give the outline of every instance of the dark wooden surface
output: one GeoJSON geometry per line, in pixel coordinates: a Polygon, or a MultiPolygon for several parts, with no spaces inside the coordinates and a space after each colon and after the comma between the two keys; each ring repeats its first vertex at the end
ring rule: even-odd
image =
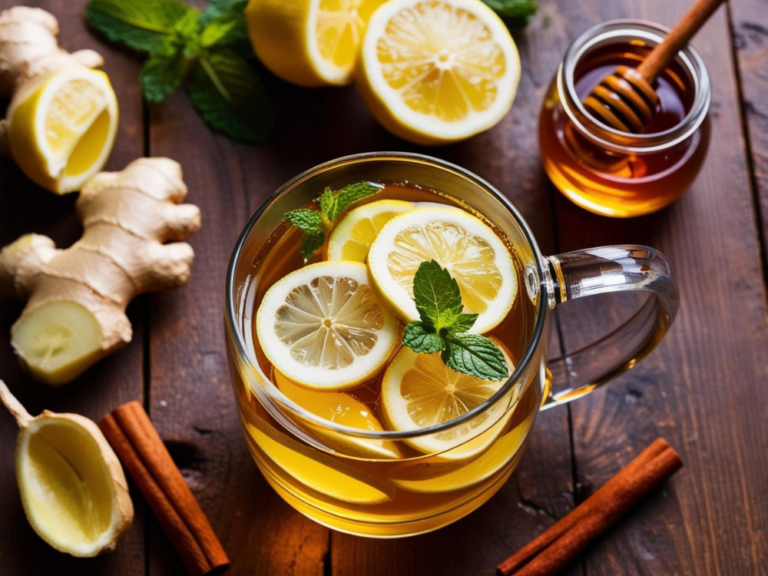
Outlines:
{"type": "MultiPolygon", "coordinates": [[[[138,298],[129,309],[135,332],[133,343],[66,388],[50,390],[21,374],[8,344],[9,330],[22,306],[8,299],[0,300],[0,375],[33,413],[45,408],[82,413],[96,419],[126,400],[141,399],[234,562],[228,574],[303,575],[493,574],[495,564],[545,529],[603,483],[659,434],[664,436],[680,451],[686,467],[568,570],[567,574],[765,574],[768,570],[768,327],[766,312],[766,223],[768,216],[768,13],[764,0],[730,0],[694,40],[713,77],[712,145],[701,175],[687,196],[660,214],[628,221],[613,221],[588,214],[563,199],[548,183],[537,158],[536,119],[542,96],[568,43],[586,28],[610,18],[637,17],[672,25],[685,11],[688,0],[612,0],[544,1],[529,28],[515,34],[524,65],[515,108],[496,128],[469,141],[447,148],[420,150],[387,134],[371,119],[353,88],[308,91],[267,78],[279,112],[275,135],[266,146],[244,146],[212,132],[200,121],[182,90],[160,106],[144,106],[136,80],[140,58],[97,39],[82,23],[83,0],[49,0],[33,3],[55,13],[62,25],[61,43],[69,49],[92,47],[102,52],[119,100],[122,126],[108,169],[119,169],[136,156],[169,156],[181,162],[192,201],[203,210],[203,228],[190,240],[197,255],[190,284],[178,291],[138,298]],[[530,446],[514,476],[492,500],[467,518],[439,532],[407,540],[377,541],[334,533],[302,517],[278,498],[257,472],[241,435],[226,368],[222,318],[225,267],[237,235],[249,216],[271,191],[301,170],[342,155],[371,150],[418,150],[458,163],[492,182],[513,200],[527,218],[546,254],[611,243],[646,243],[662,250],[673,262],[682,291],[681,313],[666,342],[638,368],[584,401],[540,415],[530,446]]],[[[53,551],[38,538],[24,520],[13,473],[15,429],[11,417],[0,417],[0,574],[180,574],[183,567],[137,492],[132,492],[138,513],[132,529],[115,553],[95,560],[77,560],[53,551]]],[[[80,235],[71,197],[57,198],[31,185],[9,160],[0,159],[0,246],[29,231],[46,233],[65,246],[80,235]]],[[[606,307],[605,300],[570,304],[560,311],[553,349],[572,350],[626,316],[627,310],[606,307]]]]}

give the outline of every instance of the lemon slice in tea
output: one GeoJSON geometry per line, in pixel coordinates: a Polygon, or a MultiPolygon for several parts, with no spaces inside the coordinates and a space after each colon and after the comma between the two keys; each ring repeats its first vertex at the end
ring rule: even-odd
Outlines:
{"type": "Polygon", "coordinates": [[[398,200],[382,200],[361,206],[350,211],[339,223],[331,233],[328,244],[328,260],[341,260],[365,262],[370,247],[383,226],[397,215],[413,210],[415,206],[410,202],[398,200]]]}
{"type": "Polygon", "coordinates": [[[490,331],[502,321],[511,309],[518,291],[517,280],[510,250],[496,233],[479,219],[464,211],[453,208],[420,208],[394,218],[386,224],[376,238],[369,251],[368,264],[379,294],[404,321],[408,322],[419,318],[413,298],[413,282],[416,271],[422,262],[434,260],[448,270],[459,286],[465,311],[479,315],[469,332],[482,333],[490,331]]]}
{"type": "Polygon", "coordinates": [[[399,324],[378,300],[368,278],[366,265],[354,262],[334,261],[308,265],[287,275],[270,287],[259,306],[256,319],[258,341],[265,354],[274,367],[294,382],[309,389],[331,391],[351,388],[372,377],[384,367],[399,338],[399,324]]]}
{"type": "MultiPolygon", "coordinates": [[[[352,396],[342,392],[320,392],[304,388],[292,382],[278,371],[274,372],[274,381],[278,388],[290,399],[312,414],[341,425],[368,431],[383,431],[384,429],[369,407],[352,396]]],[[[311,434],[342,455],[372,459],[395,459],[403,457],[395,442],[357,437],[311,425],[311,434]]]]}
{"type": "MultiPolygon", "coordinates": [[[[402,347],[388,367],[382,382],[382,409],[386,423],[394,430],[403,431],[418,430],[450,422],[462,416],[491,398],[505,382],[485,380],[455,371],[444,364],[439,353],[431,354],[417,353],[406,347],[402,347]]],[[[495,426],[506,418],[505,411],[509,404],[502,399],[483,413],[462,424],[438,433],[407,439],[408,444],[419,451],[430,454],[455,451],[456,459],[469,459],[476,456],[489,447],[504,430],[503,425],[495,426]]],[[[514,368],[507,352],[499,342],[494,340],[504,353],[511,374],[514,368]]]]}

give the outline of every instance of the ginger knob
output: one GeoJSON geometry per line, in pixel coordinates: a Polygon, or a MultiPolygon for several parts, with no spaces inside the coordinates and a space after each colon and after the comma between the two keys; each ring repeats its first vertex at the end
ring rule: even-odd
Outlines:
{"type": "Polygon", "coordinates": [[[23,236],[0,251],[0,292],[28,300],[26,307],[12,329],[11,343],[22,363],[35,379],[51,385],[68,383],[97,361],[131,341],[132,330],[125,311],[130,300],[139,294],[181,286],[188,280],[194,255],[190,244],[178,242],[196,231],[200,225],[200,211],[195,205],[181,204],[187,193],[179,164],[166,158],[143,158],[134,161],[120,172],[96,174],[83,188],[75,206],[84,229],[82,238],[68,249],[57,249],[50,238],[33,234],[23,236]]]}

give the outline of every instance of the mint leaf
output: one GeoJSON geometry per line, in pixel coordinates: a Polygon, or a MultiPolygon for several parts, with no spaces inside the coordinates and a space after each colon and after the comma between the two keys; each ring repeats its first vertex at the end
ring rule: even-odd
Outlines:
{"type": "Polygon", "coordinates": [[[168,54],[162,53],[152,54],[142,68],[139,79],[145,98],[152,103],[159,103],[163,101],[177,88],[188,68],[188,63],[180,49],[174,53],[168,54]]]}
{"type": "Polygon", "coordinates": [[[231,48],[244,58],[249,58],[254,56],[248,35],[244,12],[248,0],[213,0],[200,16],[200,25],[204,27],[200,40],[203,47],[222,46],[227,46],[231,48]]]}
{"type": "Polygon", "coordinates": [[[445,329],[450,328],[457,320],[463,309],[458,283],[451,277],[450,273],[434,260],[427,262],[422,262],[415,275],[413,285],[414,299],[417,310],[422,320],[428,319],[438,333],[445,329]]]}
{"type": "Polygon", "coordinates": [[[234,138],[253,143],[263,142],[269,134],[274,123],[274,114],[268,97],[259,77],[245,60],[227,48],[219,48],[200,57],[189,78],[187,88],[196,108],[209,125],[234,138]]]}
{"type": "Polygon", "coordinates": [[[475,376],[482,379],[498,381],[509,376],[508,368],[502,351],[489,339],[478,334],[460,333],[450,333],[445,339],[446,347],[441,356],[444,363],[449,367],[459,372],[475,376]]]}
{"type": "Polygon", "coordinates": [[[323,245],[325,239],[324,226],[320,215],[317,211],[306,208],[301,208],[289,212],[285,214],[284,219],[301,230],[303,234],[302,240],[300,246],[300,251],[304,259],[305,263],[309,260],[314,252],[323,245]]]}
{"type": "Polygon", "coordinates": [[[122,43],[133,49],[146,52],[162,50],[167,41],[174,36],[176,24],[189,13],[198,14],[195,9],[183,3],[172,0],[91,0],[85,10],[86,19],[91,26],[107,36],[109,40],[122,43]]]}
{"type": "Polygon", "coordinates": [[[472,314],[461,313],[457,318],[450,327],[450,331],[457,333],[465,332],[469,331],[474,324],[479,314],[471,313],[472,314]]]}
{"type": "Polygon", "coordinates": [[[536,13],[538,7],[536,0],[483,0],[485,4],[494,10],[505,22],[509,26],[514,28],[526,26],[531,17],[536,13]]]}
{"type": "Polygon", "coordinates": [[[346,186],[334,193],[328,188],[325,189],[319,200],[322,211],[331,223],[352,204],[360,200],[375,194],[381,190],[383,186],[373,184],[369,182],[358,182],[346,186]]]}
{"type": "Polygon", "coordinates": [[[323,232],[314,233],[312,232],[304,232],[300,246],[300,252],[304,260],[305,264],[309,261],[316,250],[322,247],[325,240],[325,236],[323,232]]]}
{"type": "Polygon", "coordinates": [[[402,340],[403,344],[416,352],[425,353],[434,353],[445,349],[445,342],[442,336],[436,333],[431,323],[418,321],[414,321],[407,324],[402,340]]]}

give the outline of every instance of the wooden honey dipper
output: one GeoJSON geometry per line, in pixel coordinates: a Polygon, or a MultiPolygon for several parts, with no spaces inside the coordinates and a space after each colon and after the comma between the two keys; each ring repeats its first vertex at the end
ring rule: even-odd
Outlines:
{"type": "Polygon", "coordinates": [[[653,85],[657,77],[677,54],[697,32],[724,0],[698,0],[688,11],[661,43],[656,46],[636,69],[626,66],[620,66],[611,74],[605,77],[583,101],[584,107],[605,124],[617,130],[630,133],[642,133],[651,120],[659,101],[653,85]]]}

